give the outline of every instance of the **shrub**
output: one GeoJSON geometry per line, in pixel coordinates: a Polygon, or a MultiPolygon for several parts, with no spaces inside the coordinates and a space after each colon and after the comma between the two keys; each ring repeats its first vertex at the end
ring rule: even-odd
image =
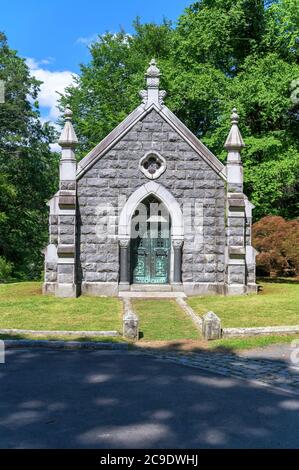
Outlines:
{"type": "Polygon", "coordinates": [[[266,216],[253,225],[253,244],[259,253],[257,257],[257,269],[259,273],[269,275],[274,277],[280,275],[290,276],[299,275],[299,220],[294,220],[286,221],[283,217],[277,216],[266,216]]]}
{"type": "Polygon", "coordinates": [[[5,258],[0,256],[0,282],[7,282],[10,278],[13,266],[12,263],[8,262],[5,258]]]}

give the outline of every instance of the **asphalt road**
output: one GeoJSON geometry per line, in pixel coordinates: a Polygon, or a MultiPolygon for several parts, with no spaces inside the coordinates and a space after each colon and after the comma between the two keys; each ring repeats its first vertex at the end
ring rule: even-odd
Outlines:
{"type": "Polygon", "coordinates": [[[0,448],[299,448],[299,398],[267,387],[262,387],[252,382],[228,378],[178,365],[159,361],[143,355],[126,352],[85,351],[9,350],[6,355],[6,364],[0,364],[0,448]]]}

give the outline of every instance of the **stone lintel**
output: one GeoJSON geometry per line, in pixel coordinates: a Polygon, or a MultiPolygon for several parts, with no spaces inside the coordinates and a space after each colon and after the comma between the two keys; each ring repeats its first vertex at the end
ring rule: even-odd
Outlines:
{"type": "Polygon", "coordinates": [[[64,196],[60,195],[59,198],[59,206],[70,206],[74,207],[76,204],[76,196],[64,196]]]}
{"type": "Polygon", "coordinates": [[[228,250],[230,256],[238,255],[242,257],[245,257],[246,253],[246,251],[245,247],[234,246],[230,246],[229,245],[228,250]]]}
{"type": "Polygon", "coordinates": [[[242,208],[242,212],[244,210],[245,212],[245,203],[244,199],[238,198],[228,198],[228,205],[230,209],[233,207],[242,208]]]}
{"type": "Polygon", "coordinates": [[[59,257],[62,257],[73,256],[75,252],[75,245],[73,244],[69,244],[71,245],[58,245],[57,249],[57,253],[59,257]]]}

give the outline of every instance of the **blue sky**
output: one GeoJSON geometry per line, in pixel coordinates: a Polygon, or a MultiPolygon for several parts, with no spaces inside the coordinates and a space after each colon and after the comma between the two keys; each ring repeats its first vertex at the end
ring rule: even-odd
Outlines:
{"type": "Polygon", "coordinates": [[[72,79],[72,73],[78,73],[80,63],[88,61],[89,55],[87,45],[96,35],[107,31],[116,33],[122,26],[128,33],[132,32],[132,22],[138,14],[143,22],[154,21],[159,23],[165,17],[175,22],[186,6],[191,4],[193,0],[57,0],[9,0],[1,3],[0,16],[0,29],[6,33],[11,47],[17,50],[22,57],[26,57],[33,74],[39,79],[44,81],[40,98],[43,119],[49,119],[54,122],[57,117],[57,111],[55,107],[56,90],[61,91],[72,79]]]}

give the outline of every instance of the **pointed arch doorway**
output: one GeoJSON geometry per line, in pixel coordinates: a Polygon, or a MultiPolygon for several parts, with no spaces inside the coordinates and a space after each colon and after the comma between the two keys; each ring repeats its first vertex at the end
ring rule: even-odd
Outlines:
{"type": "Polygon", "coordinates": [[[168,189],[159,183],[151,181],[138,188],[128,199],[122,209],[119,218],[118,229],[120,273],[119,280],[119,290],[130,290],[132,283],[148,285],[168,284],[173,285],[175,289],[179,291],[182,281],[182,249],[184,238],[184,225],[183,214],[179,204],[168,189]],[[152,214],[148,214],[148,205],[151,201],[153,205],[152,214]],[[138,220],[139,211],[144,215],[138,220]],[[157,201],[161,212],[157,211],[157,201]],[[136,227],[139,221],[142,227],[136,227]],[[146,203],[141,205],[142,201],[146,203]],[[146,235],[141,237],[142,233],[146,235]]]}
{"type": "Polygon", "coordinates": [[[132,217],[131,224],[131,271],[130,275],[132,284],[168,284],[170,277],[171,230],[171,220],[170,215],[165,205],[153,195],[149,195],[137,207],[132,217]]]}

